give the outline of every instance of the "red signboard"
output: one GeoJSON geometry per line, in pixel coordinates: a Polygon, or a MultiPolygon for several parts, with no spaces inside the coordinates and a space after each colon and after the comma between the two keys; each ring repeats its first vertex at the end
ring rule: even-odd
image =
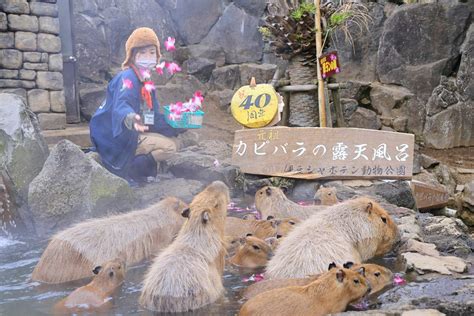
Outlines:
{"type": "Polygon", "coordinates": [[[324,79],[340,72],[341,71],[338,57],[336,51],[335,51],[322,55],[319,59],[321,74],[322,78],[324,79]]]}

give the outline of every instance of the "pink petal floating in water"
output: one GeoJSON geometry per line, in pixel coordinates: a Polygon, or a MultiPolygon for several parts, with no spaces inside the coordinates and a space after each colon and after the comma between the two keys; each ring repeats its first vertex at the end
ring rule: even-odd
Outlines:
{"type": "Polygon", "coordinates": [[[175,38],[169,37],[168,38],[164,43],[164,45],[167,51],[175,51],[175,38]]]}
{"type": "Polygon", "coordinates": [[[159,64],[156,67],[156,71],[159,75],[163,75],[164,72],[163,71],[165,67],[165,62],[163,62],[159,64]]]}
{"type": "Polygon", "coordinates": [[[244,278],[243,277],[242,282],[246,282],[244,283],[251,281],[258,282],[263,280],[264,279],[264,275],[260,273],[258,274],[253,274],[248,278],[244,278]]]}
{"type": "Polygon", "coordinates": [[[179,65],[173,62],[171,63],[165,63],[165,67],[166,67],[169,74],[172,75],[177,72],[180,72],[181,70],[181,69],[179,65]]]}
{"type": "Polygon", "coordinates": [[[133,88],[133,84],[131,80],[129,79],[122,79],[122,86],[121,91],[125,89],[131,89],[133,88]]]}
{"type": "Polygon", "coordinates": [[[396,285],[401,285],[406,284],[406,280],[400,275],[399,274],[395,274],[393,279],[393,283],[396,285]]]}
{"type": "Polygon", "coordinates": [[[364,311],[362,310],[368,310],[369,306],[369,303],[367,299],[363,299],[355,303],[349,305],[352,307],[358,310],[364,311]]]}

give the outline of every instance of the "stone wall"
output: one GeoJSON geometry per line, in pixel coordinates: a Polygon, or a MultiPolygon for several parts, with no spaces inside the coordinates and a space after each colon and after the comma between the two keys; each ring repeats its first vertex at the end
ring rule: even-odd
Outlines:
{"type": "Polygon", "coordinates": [[[0,2],[0,92],[9,92],[17,94],[24,98],[31,110],[37,114],[42,129],[60,129],[65,127],[66,120],[65,111],[65,101],[63,87],[63,62],[61,52],[61,46],[57,3],[49,3],[20,0],[5,0],[0,2]]]}

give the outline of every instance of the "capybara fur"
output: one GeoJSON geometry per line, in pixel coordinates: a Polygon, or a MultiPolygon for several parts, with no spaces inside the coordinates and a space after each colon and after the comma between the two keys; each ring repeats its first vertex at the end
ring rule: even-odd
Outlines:
{"type": "Polygon", "coordinates": [[[248,234],[252,234],[254,236],[259,238],[264,239],[268,237],[272,237],[276,235],[276,225],[272,221],[266,220],[241,219],[236,217],[228,216],[226,220],[225,228],[226,236],[229,236],[230,239],[244,237],[248,234]]]}
{"type": "Polygon", "coordinates": [[[324,210],[328,206],[312,205],[304,206],[289,200],[281,189],[277,187],[265,186],[257,191],[255,197],[255,204],[256,208],[260,213],[263,218],[267,219],[269,215],[275,218],[284,218],[293,217],[302,220],[306,219],[318,211],[324,210]]]}
{"type": "Polygon", "coordinates": [[[326,205],[328,206],[333,205],[338,203],[337,195],[337,191],[336,188],[332,187],[325,187],[321,186],[316,192],[314,196],[314,201],[315,199],[316,204],[322,205],[326,205]]]}
{"type": "Polygon", "coordinates": [[[294,229],[295,225],[301,222],[299,219],[295,218],[285,218],[283,219],[274,219],[276,226],[276,238],[280,239],[286,236],[294,229]]]}
{"type": "Polygon", "coordinates": [[[274,243],[271,241],[277,239],[275,237],[271,237],[267,240],[263,240],[259,238],[251,236],[248,236],[243,239],[234,256],[231,257],[229,261],[232,264],[241,267],[249,268],[253,268],[264,267],[273,254],[273,247],[274,243]]]}
{"type": "Polygon", "coordinates": [[[363,275],[363,269],[359,272],[354,271],[342,268],[343,269],[333,269],[319,278],[305,286],[293,286],[271,290],[260,294],[252,298],[243,305],[238,316],[276,316],[281,315],[316,316],[320,316],[344,311],[349,303],[356,301],[366,295],[370,292],[370,286],[363,275]]]}
{"type": "Polygon", "coordinates": [[[185,203],[175,197],[169,197],[145,209],[103,218],[89,220],[75,225],[53,236],[35,268],[32,275],[32,280],[48,283],[61,283],[80,279],[92,276],[91,272],[94,267],[116,258],[121,258],[128,267],[150,257],[170,243],[176,235],[184,221],[180,212],[187,207],[185,203]]]}
{"type": "Polygon", "coordinates": [[[266,277],[270,279],[287,278],[300,278],[324,272],[329,261],[341,265],[348,260],[358,264],[373,257],[383,255],[390,251],[395,243],[400,240],[397,226],[389,215],[379,204],[365,197],[361,197],[331,206],[325,210],[317,213],[297,226],[280,244],[277,248],[274,256],[267,265],[266,277]]]}
{"type": "Polygon", "coordinates": [[[75,290],[71,294],[57,303],[54,307],[54,314],[75,314],[83,312],[103,311],[111,306],[111,296],[119,286],[123,283],[125,275],[125,265],[121,260],[117,259],[112,261],[107,262],[102,266],[97,266],[91,271],[96,275],[90,283],[75,290]]]}
{"type": "Polygon", "coordinates": [[[160,312],[183,312],[197,309],[214,302],[225,292],[222,281],[222,275],[224,267],[225,247],[224,237],[227,206],[230,200],[228,187],[222,182],[216,180],[204,190],[194,197],[189,209],[183,212],[183,216],[188,217],[174,241],[155,258],[144,279],[142,291],[139,301],[142,306],[149,310],[160,312]]]}
{"type": "MultiPolygon", "coordinates": [[[[292,286],[304,286],[314,281],[326,272],[304,278],[280,279],[273,279],[260,281],[253,284],[246,288],[242,293],[242,298],[249,299],[261,293],[274,289],[292,286]]],[[[356,265],[351,262],[346,262],[343,266],[344,268],[348,268],[357,272],[362,266],[365,270],[365,276],[371,287],[371,293],[376,293],[378,292],[388,285],[392,283],[393,274],[390,270],[382,266],[374,264],[358,264],[356,265]]],[[[329,270],[335,268],[342,268],[330,263],[329,270]]]]}

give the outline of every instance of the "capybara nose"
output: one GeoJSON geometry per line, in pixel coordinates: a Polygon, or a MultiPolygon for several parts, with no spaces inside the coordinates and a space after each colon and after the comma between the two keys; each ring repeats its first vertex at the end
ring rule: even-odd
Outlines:
{"type": "Polygon", "coordinates": [[[283,235],[279,234],[277,234],[276,237],[278,239],[283,237],[283,235]]]}
{"type": "Polygon", "coordinates": [[[370,285],[371,284],[368,284],[367,289],[366,295],[367,294],[369,294],[370,293],[372,289],[370,285]]]}

